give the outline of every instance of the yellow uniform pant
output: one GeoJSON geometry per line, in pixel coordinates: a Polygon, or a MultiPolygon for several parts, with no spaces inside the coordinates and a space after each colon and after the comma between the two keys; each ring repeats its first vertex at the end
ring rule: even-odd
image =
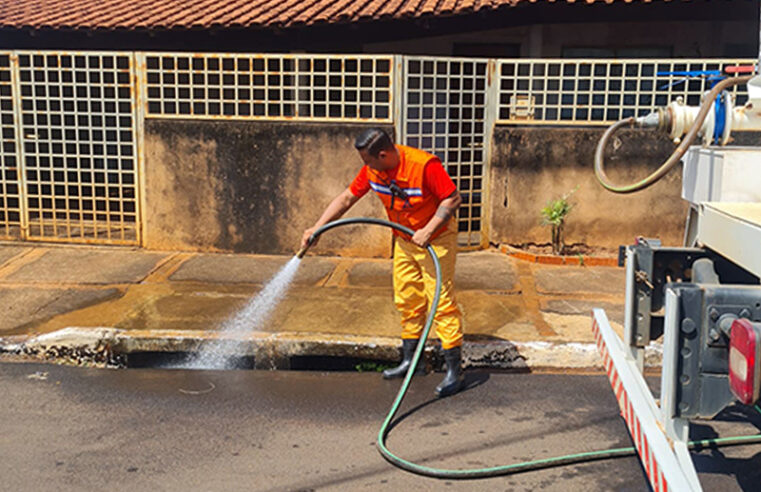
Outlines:
{"type": "MultiPolygon", "coordinates": [[[[395,304],[402,316],[402,339],[419,339],[422,334],[429,305],[433,299],[436,281],[434,264],[426,249],[421,248],[407,240],[397,237],[395,242],[393,268],[394,292],[395,304]]],[[[462,317],[454,296],[454,276],[457,247],[457,232],[448,230],[430,242],[439,258],[442,276],[442,289],[434,324],[437,336],[441,341],[443,349],[450,349],[461,345],[463,340],[462,317]]]]}

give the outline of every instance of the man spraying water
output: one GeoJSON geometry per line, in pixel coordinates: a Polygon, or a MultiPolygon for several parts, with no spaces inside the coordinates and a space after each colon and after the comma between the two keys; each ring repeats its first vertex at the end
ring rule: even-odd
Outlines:
{"type": "Polygon", "coordinates": [[[356,137],[355,146],[365,164],[347,189],[331,201],[315,225],[304,232],[301,247],[306,248],[313,233],[322,226],[339,218],[372,188],[383,203],[390,220],[415,231],[411,237],[395,230],[393,269],[394,302],[401,315],[403,357],[399,366],[382,372],[385,379],[402,378],[409,368],[422,333],[429,304],[433,298],[436,278],[433,262],[424,248],[430,244],[434,249],[441,263],[442,283],[441,295],[435,317],[436,334],[441,341],[447,368],[446,376],[436,389],[436,395],[440,397],[452,395],[461,389],[463,384],[461,369],[462,317],[454,296],[454,277],[457,243],[457,232],[448,226],[462,199],[438,157],[418,149],[394,144],[382,129],[372,127],[356,137]]]}

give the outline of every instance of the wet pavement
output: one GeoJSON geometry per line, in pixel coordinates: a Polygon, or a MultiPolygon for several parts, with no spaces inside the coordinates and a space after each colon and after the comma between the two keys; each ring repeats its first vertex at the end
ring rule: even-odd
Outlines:
{"type": "MultiPolygon", "coordinates": [[[[496,478],[468,481],[449,481],[416,476],[392,467],[377,453],[374,437],[399,387],[399,381],[384,381],[375,373],[345,373],[237,371],[105,370],[34,364],[0,364],[0,471],[3,490],[143,490],[182,491],[410,490],[603,491],[639,491],[648,489],[639,461],[634,456],[496,478]]],[[[388,447],[403,458],[431,466],[455,468],[486,467],[580,452],[632,446],[605,376],[530,374],[504,374],[468,371],[469,389],[451,398],[436,400],[431,397],[439,376],[416,378],[388,440],[388,447]]],[[[761,482],[761,448],[757,445],[704,451],[693,455],[704,490],[754,491],[761,482]]],[[[754,434],[761,428],[761,418],[746,415],[738,423],[739,409],[730,409],[717,422],[693,425],[693,438],[754,434]]]]}
{"type": "MultiPolygon", "coordinates": [[[[291,257],[282,256],[215,254],[148,251],[130,248],[0,244],[0,303],[7,307],[0,325],[0,351],[27,342],[36,343],[36,335],[55,334],[68,328],[67,339],[72,340],[72,327],[82,334],[83,345],[91,341],[96,329],[111,329],[109,337],[96,342],[113,348],[129,346],[138,351],[192,350],[194,341],[216,336],[220,326],[246,304],[291,257]],[[132,336],[130,344],[121,343],[132,336]]],[[[621,331],[623,312],[624,269],[605,267],[554,266],[526,263],[493,250],[459,253],[456,280],[458,299],[464,313],[466,345],[486,344],[498,351],[514,351],[500,367],[589,367],[599,364],[598,358],[585,356],[575,347],[593,344],[589,313],[593,307],[605,307],[614,327],[621,331]],[[543,350],[547,343],[554,351],[543,350]]],[[[357,349],[375,360],[394,359],[399,342],[399,317],[393,305],[390,260],[307,256],[302,262],[289,292],[266,323],[248,337],[254,343],[279,337],[278,345],[259,350],[261,358],[265,352],[285,350],[282,360],[293,354],[345,357],[357,349]],[[307,347],[321,347],[319,353],[307,353],[307,347]]],[[[278,360],[263,364],[283,368],[278,360]]]]}

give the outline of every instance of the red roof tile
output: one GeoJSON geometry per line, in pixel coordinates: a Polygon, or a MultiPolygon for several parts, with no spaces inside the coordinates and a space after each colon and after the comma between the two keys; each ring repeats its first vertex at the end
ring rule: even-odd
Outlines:
{"type": "Polygon", "coordinates": [[[127,29],[142,28],[152,29],[230,27],[304,26],[320,23],[343,23],[394,18],[414,18],[462,14],[513,6],[523,3],[636,3],[668,2],[673,0],[226,0],[0,0],[0,27],[23,28],[127,29]]]}

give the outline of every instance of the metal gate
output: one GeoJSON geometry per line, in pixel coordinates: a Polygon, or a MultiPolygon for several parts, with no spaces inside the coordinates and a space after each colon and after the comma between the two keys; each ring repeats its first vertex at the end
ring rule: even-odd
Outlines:
{"type": "Polygon", "coordinates": [[[0,239],[16,239],[20,237],[21,225],[21,218],[19,192],[18,156],[13,97],[11,58],[10,54],[0,54],[0,135],[2,139],[0,147],[0,239]]]}
{"type": "Polygon", "coordinates": [[[498,105],[491,101],[493,79],[495,64],[494,60],[465,58],[446,59],[438,57],[404,57],[403,66],[404,93],[397,128],[401,143],[423,149],[439,157],[460,191],[463,201],[457,215],[458,244],[462,247],[482,247],[488,239],[485,227],[485,198],[487,167],[489,160],[490,141],[498,105]]]}
{"type": "Polygon", "coordinates": [[[137,121],[136,114],[134,55],[118,53],[37,53],[13,52],[0,58],[0,101],[2,113],[3,148],[1,174],[0,237],[33,240],[110,244],[140,244],[138,197],[137,121]]]}

